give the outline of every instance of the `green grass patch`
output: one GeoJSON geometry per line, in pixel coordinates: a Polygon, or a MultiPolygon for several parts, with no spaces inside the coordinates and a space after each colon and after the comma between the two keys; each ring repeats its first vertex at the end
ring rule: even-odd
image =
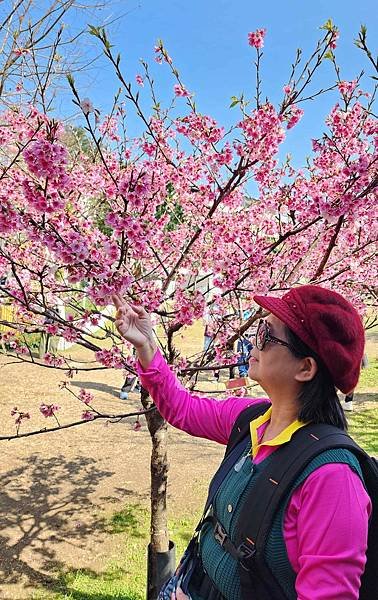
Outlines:
{"type": "Polygon", "coordinates": [[[359,381],[358,387],[358,391],[362,391],[364,389],[374,389],[376,392],[378,389],[378,360],[373,360],[368,366],[367,368],[362,369],[359,381]]]}
{"type": "Polygon", "coordinates": [[[137,538],[144,538],[146,529],[145,528],[148,517],[148,509],[136,504],[126,506],[126,507],[120,511],[114,513],[109,520],[106,526],[106,530],[110,533],[114,534],[121,533],[127,533],[130,537],[137,538]]]}
{"type": "MultiPolygon", "coordinates": [[[[102,572],[97,572],[86,569],[71,569],[57,574],[56,584],[49,590],[40,590],[32,596],[32,600],[145,600],[146,594],[147,562],[147,546],[149,539],[149,513],[148,509],[138,504],[127,505],[121,510],[114,513],[106,520],[105,531],[114,538],[117,544],[119,538],[121,549],[116,557],[109,561],[102,572]]],[[[199,507],[197,514],[181,516],[170,520],[169,525],[170,534],[176,545],[176,557],[178,561],[188,542],[199,519],[201,507],[199,507]]]]}
{"type": "Polygon", "coordinates": [[[378,456],[378,438],[377,434],[378,430],[378,408],[365,409],[361,408],[360,410],[356,404],[355,412],[347,416],[349,425],[349,433],[365,451],[372,455],[378,456]]]}

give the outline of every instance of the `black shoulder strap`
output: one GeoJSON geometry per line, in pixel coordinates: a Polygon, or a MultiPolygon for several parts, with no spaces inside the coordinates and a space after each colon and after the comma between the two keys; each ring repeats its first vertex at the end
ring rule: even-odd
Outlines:
{"type": "Polygon", "coordinates": [[[367,457],[366,453],[343,431],[330,425],[319,424],[315,425],[308,425],[296,431],[290,442],[284,445],[275,452],[270,463],[264,470],[259,480],[259,493],[251,495],[246,502],[240,516],[240,536],[243,529],[248,532],[248,537],[253,540],[257,548],[265,546],[266,536],[271,526],[273,518],[280,503],[297,478],[311,461],[315,457],[326,450],[334,448],[345,448],[350,450],[359,457],[367,457]]]}
{"type": "MultiPolygon", "coordinates": [[[[272,576],[264,560],[264,551],[268,535],[276,512],[278,507],[297,478],[311,461],[315,457],[324,451],[335,448],[344,448],[353,452],[357,457],[364,472],[364,464],[369,463],[369,469],[372,460],[346,433],[335,427],[324,424],[310,424],[298,430],[293,436],[290,443],[284,445],[273,454],[271,461],[261,474],[258,484],[258,493],[251,494],[246,500],[239,518],[236,530],[236,545],[249,544],[253,558],[255,589],[258,590],[262,581],[272,580],[272,576]]],[[[248,583],[251,588],[250,579],[244,573],[242,577],[242,589],[248,583]]]]}
{"type": "Polygon", "coordinates": [[[237,458],[241,455],[248,442],[249,425],[251,420],[255,419],[266,411],[270,407],[270,402],[259,402],[248,407],[240,413],[236,420],[230,435],[224,458],[221,464],[210,483],[208,495],[204,510],[204,514],[206,513],[215,496],[215,495],[226,475],[236,462],[237,458]]]}
{"type": "Polygon", "coordinates": [[[241,412],[235,422],[230,435],[225,455],[226,456],[230,453],[235,445],[249,433],[250,427],[250,422],[265,413],[271,405],[269,401],[264,401],[256,403],[249,406],[241,412]]]}

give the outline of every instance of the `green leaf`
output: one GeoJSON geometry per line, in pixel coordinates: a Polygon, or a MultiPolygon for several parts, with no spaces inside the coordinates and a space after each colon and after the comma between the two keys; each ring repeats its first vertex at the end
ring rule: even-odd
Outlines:
{"type": "Polygon", "coordinates": [[[88,26],[89,34],[94,36],[99,37],[100,33],[100,31],[98,27],[94,26],[89,24],[88,26]]]}
{"type": "Polygon", "coordinates": [[[242,101],[242,97],[240,98],[239,98],[235,96],[231,96],[231,103],[229,108],[231,108],[233,107],[242,101]]]}
{"type": "Polygon", "coordinates": [[[325,59],[333,60],[334,59],[334,55],[332,51],[329,50],[324,56],[324,60],[325,59]]]}
{"type": "Polygon", "coordinates": [[[334,25],[332,21],[332,19],[328,19],[320,28],[328,31],[333,31],[334,27],[334,25]]]}
{"type": "Polygon", "coordinates": [[[367,33],[367,29],[366,25],[362,24],[361,25],[360,32],[361,36],[365,37],[367,33]]]}

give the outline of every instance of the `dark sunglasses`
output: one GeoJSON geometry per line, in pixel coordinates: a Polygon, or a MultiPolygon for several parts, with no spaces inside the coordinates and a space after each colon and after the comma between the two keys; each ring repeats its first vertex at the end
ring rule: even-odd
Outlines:
{"type": "Polygon", "coordinates": [[[296,352],[293,346],[287,342],[274,336],[270,332],[269,324],[265,319],[260,319],[256,332],[255,337],[255,345],[258,350],[263,350],[266,344],[269,342],[277,344],[288,347],[290,350],[296,352]]]}

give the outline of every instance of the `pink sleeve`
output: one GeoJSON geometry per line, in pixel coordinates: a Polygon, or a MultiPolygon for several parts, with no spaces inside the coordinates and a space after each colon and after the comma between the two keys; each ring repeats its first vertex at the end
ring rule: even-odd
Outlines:
{"type": "Polygon", "coordinates": [[[148,368],[145,371],[139,363],[137,368],[141,383],[149,392],[162,416],[173,426],[194,436],[201,437],[221,443],[226,445],[236,418],[245,407],[264,399],[253,399],[233,397],[220,401],[191,394],[180,383],[158,350],[148,368]]]}
{"type": "Polygon", "coordinates": [[[368,520],[371,510],[371,501],[358,475],[347,465],[338,463],[321,466],[309,476],[294,492],[288,506],[284,522],[284,535],[290,562],[297,574],[296,589],[299,600],[328,600],[335,598],[346,600],[357,600],[359,596],[360,579],[363,572],[366,559],[368,520]]]}

